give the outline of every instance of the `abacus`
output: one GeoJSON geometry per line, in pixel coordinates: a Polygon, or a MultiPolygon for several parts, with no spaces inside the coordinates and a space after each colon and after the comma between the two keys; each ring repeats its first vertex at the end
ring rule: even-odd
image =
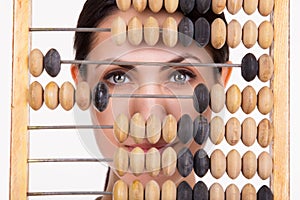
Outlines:
{"type": "Polygon", "coordinates": [[[148,9],[153,15],[143,21],[137,17],[133,17],[127,22],[121,17],[116,17],[109,28],[47,28],[31,27],[31,0],[14,0],[14,27],[12,103],[11,152],[10,200],[25,199],[36,196],[102,195],[110,195],[114,199],[225,199],[289,199],[289,45],[288,41],[289,15],[289,0],[241,0],[237,1],[227,0],[157,0],[116,0],[116,7],[124,13],[132,6],[138,14],[148,9]],[[195,40],[199,48],[203,48],[210,44],[214,49],[221,49],[226,43],[232,52],[242,44],[248,53],[232,64],[216,63],[190,63],[195,67],[232,67],[239,72],[242,79],[230,85],[226,88],[220,84],[215,84],[209,88],[204,84],[198,84],[190,95],[120,94],[111,93],[105,83],[99,82],[92,88],[84,80],[74,87],[71,80],[67,80],[60,86],[54,81],[64,64],[97,64],[179,66],[184,67],[187,63],[169,62],[127,62],[108,60],[65,60],[54,47],[44,53],[38,49],[31,49],[31,39],[36,31],[106,32],[111,34],[111,38],[115,45],[120,47],[126,43],[137,47],[143,42],[149,46],[155,46],[160,39],[167,48],[173,48],[179,44],[187,48],[195,40]],[[98,159],[35,159],[29,157],[29,135],[34,131],[40,131],[45,129],[106,129],[113,130],[116,141],[122,145],[130,136],[136,144],[141,144],[145,138],[153,147],[146,152],[137,146],[129,152],[121,147],[116,149],[113,157],[98,159]],[[193,119],[186,114],[177,119],[170,113],[161,122],[154,114],[145,119],[138,112],[129,118],[122,114],[116,116],[113,124],[101,125],[52,125],[35,125],[30,123],[29,112],[38,112],[43,105],[54,112],[60,104],[62,112],[68,112],[76,107],[85,112],[92,106],[99,112],[105,111],[110,101],[115,98],[128,99],[189,99],[200,116],[193,119]],[[28,174],[29,165],[46,162],[86,162],[111,162],[120,177],[129,172],[137,177],[130,185],[121,180],[116,182],[112,191],[90,191],[42,192],[30,191],[28,186],[30,181],[28,174]],[[211,23],[202,17],[193,22],[185,15],[178,24],[171,14],[179,9],[186,15],[196,9],[200,13],[205,13],[210,9],[218,15],[226,10],[233,19],[227,24],[219,17],[211,23]],[[149,173],[153,178],[161,174],[166,177],[170,177],[177,173],[184,178],[190,175],[192,170],[199,179],[193,187],[184,181],[176,185],[172,180],[166,180],[160,187],[154,179],[143,185],[138,177],[144,173],[149,173]],[[159,27],[155,14],[164,9],[170,14],[164,21],[162,27],[159,27]],[[54,79],[44,87],[39,83],[38,77],[47,74],[54,79]],[[264,21],[257,26],[250,16],[257,11],[264,17],[264,21]],[[248,20],[242,27],[235,15],[239,12],[246,12],[248,20]],[[160,151],[154,146],[161,139],[170,146],[160,151]],[[257,56],[251,50],[255,45],[268,52],[257,56]],[[184,146],[194,141],[199,147],[195,153],[184,146]],[[203,114],[208,108],[217,115],[208,119],[203,114]],[[264,182],[257,189],[252,177],[270,182],[264,182]],[[207,142],[215,145],[212,152],[207,152],[204,147],[207,142]],[[182,149],[171,148],[175,140],[184,145],[182,149]],[[223,109],[228,115],[228,121],[218,115],[223,109]],[[251,116],[256,110],[262,119],[258,121],[251,116]],[[235,184],[238,177],[246,183],[242,186],[235,184]],[[221,148],[221,143],[227,143],[228,153],[221,148]],[[205,182],[205,176],[210,176],[214,183],[205,182]],[[256,152],[250,148],[255,144],[260,149],[256,152]],[[264,85],[260,89],[254,83],[260,82],[264,85]],[[35,81],[29,81],[29,77],[36,77],[35,81]],[[223,177],[226,183],[220,181],[223,177]],[[243,113],[241,117],[236,114],[243,113]]]}

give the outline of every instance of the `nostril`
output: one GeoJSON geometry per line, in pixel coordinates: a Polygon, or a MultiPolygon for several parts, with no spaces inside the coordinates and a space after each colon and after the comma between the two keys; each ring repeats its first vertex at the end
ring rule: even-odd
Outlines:
{"type": "Polygon", "coordinates": [[[149,108],[149,112],[147,113],[146,120],[150,115],[154,115],[159,119],[160,119],[161,122],[167,114],[166,110],[163,105],[159,104],[154,104],[149,108]]]}

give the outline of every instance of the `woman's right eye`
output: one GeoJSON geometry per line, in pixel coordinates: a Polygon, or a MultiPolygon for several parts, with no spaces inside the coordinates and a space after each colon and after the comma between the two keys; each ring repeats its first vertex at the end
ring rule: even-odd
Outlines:
{"type": "Polygon", "coordinates": [[[130,80],[130,79],[126,74],[125,72],[121,71],[115,71],[117,72],[112,72],[106,75],[104,78],[105,79],[109,82],[113,84],[117,84],[116,85],[120,84],[124,84],[129,82],[130,80]]]}

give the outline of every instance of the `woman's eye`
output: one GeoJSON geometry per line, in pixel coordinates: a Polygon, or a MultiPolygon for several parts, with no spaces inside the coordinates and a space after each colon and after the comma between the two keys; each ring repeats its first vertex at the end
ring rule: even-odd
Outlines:
{"type": "Polygon", "coordinates": [[[182,83],[184,83],[188,81],[192,78],[192,75],[190,74],[191,73],[183,70],[178,70],[176,71],[175,71],[171,74],[170,79],[171,82],[182,83]]]}
{"type": "Polygon", "coordinates": [[[127,77],[126,73],[122,72],[113,72],[105,76],[105,79],[111,83],[116,84],[124,84],[129,82],[130,80],[128,76],[127,77]]]}

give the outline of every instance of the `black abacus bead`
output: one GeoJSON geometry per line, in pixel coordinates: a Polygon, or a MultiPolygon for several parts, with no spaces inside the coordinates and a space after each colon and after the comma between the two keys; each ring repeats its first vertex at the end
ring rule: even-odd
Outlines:
{"type": "Polygon", "coordinates": [[[177,163],[177,167],[178,171],[182,177],[186,177],[190,174],[193,169],[193,155],[189,149],[185,147],[178,153],[177,163]]]}
{"type": "Polygon", "coordinates": [[[93,91],[93,102],[96,109],[100,112],[104,111],[106,108],[108,104],[109,100],[108,88],[106,84],[102,82],[99,82],[95,87],[93,91]]]}
{"type": "Polygon", "coordinates": [[[204,144],[207,140],[209,135],[210,129],[210,127],[208,121],[205,117],[206,116],[201,115],[197,117],[196,117],[193,124],[193,135],[195,142],[196,142],[200,145],[204,144]]]}
{"type": "Polygon", "coordinates": [[[200,47],[204,47],[209,43],[210,39],[211,30],[210,29],[210,25],[208,21],[205,18],[201,17],[195,22],[195,41],[196,41],[198,46],[200,47]]]}
{"type": "Polygon", "coordinates": [[[258,62],[256,58],[252,53],[247,53],[243,58],[241,64],[241,70],[242,76],[245,80],[249,82],[253,80],[256,76],[258,73],[258,62]]]}
{"type": "Polygon", "coordinates": [[[194,32],[194,25],[192,21],[187,17],[183,17],[178,26],[179,37],[179,41],[181,42],[183,46],[187,47],[190,46],[193,40],[194,32]]]}
{"type": "Polygon", "coordinates": [[[185,181],[184,181],[180,183],[177,188],[177,192],[176,199],[179,200],[191,200],[193,195],[193,191],[189,184],[185,181]]]}
{"type": "Polygon", "coordinates": [[[258,190],[257,195],[257,200],[273,200],[273,194],[269,187],[268,187],[265,185],[264,185],[258,190]]]}
{"type": "Polygon", "coordinates": [[[200,149],[195,153],[194,158],[194,170],[197,176],[201,177],[205,176],[205,175],[208,171],[210,167],[210,162],[209,158],[207,154],[204,149],[200,149]]]}
{"type": "Polygon", "coordinates": [[[59,73],[61,69],[61,59],[60,55],[57,50],[52,48],[46,54],[43,61],[44,67],[46,72],[52,77],[56,77],[59,73]]]}
{"type": "Polygon", "coordinates": [[[209,90],[208,89],[204,84],[200,83],[195,87],[193,95],[193,103],[195,110],[199,113],[203,113],[208,107],[210,100],[209,90]]]}
{"type": "Polygon", "coordinates": [[[178,127],[177,132],[177,136],[181,142],[185,144],[189,142],[190,142],[193,137],[193,122],[191,118],[188,114],[185,114],[179,119],[177,127],[178,127]]]}
{"type": "Polygon", "coordinates": [[[201,14],[205,14],[209,9],[211,5],[211,0],[196,0],[196,7],[199,13],[201,14]]]}
{"type": "Polygon", "coordinates": [[[180,0],[180,7],[182,11],[185,15],[191,12],[193,9],[195,5],[195,0],[180,0]]]}
{"type": "Polygon", "coordinates": [[[196,200],[207,200],[209,199],[209,195],[208,188],[204,182],[200,181],[198,181],[195,185],[193,189],[193,199],[196,200]]]}

